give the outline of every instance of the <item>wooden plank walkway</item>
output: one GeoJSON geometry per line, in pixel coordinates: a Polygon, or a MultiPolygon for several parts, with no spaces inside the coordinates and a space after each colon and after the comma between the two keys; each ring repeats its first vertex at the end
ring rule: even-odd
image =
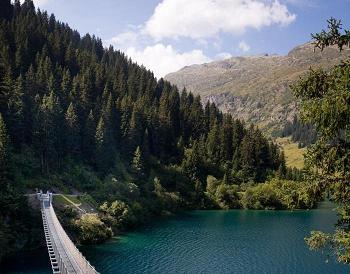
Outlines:
{"type": "Polygon", "coordinates": [[[53,272],[53,273],[68,274],[99,274],[90,264],[80,252],[69,238],[60,223],[56,215],[52,205],[52,194],[50,193],[45,194],[39,193],[36,195],[41,202],[41,210],[44,229],[47,246],[53,272]]]}

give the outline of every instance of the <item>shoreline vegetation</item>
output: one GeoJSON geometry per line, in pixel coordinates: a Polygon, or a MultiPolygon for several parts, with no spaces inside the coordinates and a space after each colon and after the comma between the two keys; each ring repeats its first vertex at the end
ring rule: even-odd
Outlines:
{"type": "MultiPolygon", "coordinates": [[[[32,202],[29,208],[26,194],[36,189],[49,190],[59,193],[83,193],[77,198],[71,196],[58,198],[57,212],[62,224],[73,239],[80,244],[97,244],[143,224],[162,214],[195,209],[312,209],[323,199],[326,189],[337,203],[345,203],[341,185],[332,186],[319,182],[318,161],[309,163],[304,170],[287,167],[284,153],[274,141],[268,138],[254,125],[248,125],[229,114],[222,113],[213,102],[202,105],[201,98],[185,90],[179,91],[177,87],[162,79],[156,79],[151,71],[135,63],[114,47],[104,48],[100,39],[88,34],[84,36],[45,12],[35,8],[32,1],[6,0],[0,3],[0,246],[0,261],[16,252],[41,246],[44,242],[40,212],[32,202]]],[[[348,149],[346,145],[337,164],[338,170],[327,169],[334,174],[348,174],[348,149]]],[[[320,138],[308,151],[308,160],[324,139],[320,138]]],[[[318,158],[329,157],[334,160],[334,153],[317,154],[318,158]]],[[[303,100],[306,95],[296,87],[296,94],[303,100]]],[[[310,124],[316,124],[309,114],[310,124]]],[[[346,124],[342,129],[349,130],[346,124]]]]}
{"type": "MultiPolygon", "coordinates": [[[[221,112],[213,102],[202,105],[201,98],[185,90],[179,91],[177,87],[162,79],[156,79],[151,71],[135,63],[122,53],[112,47],[104,48],[101,39],[89,34],[83,36],[51,15],[36,8],[31,0],[25,2],[5,0],[0,3],[0,221],[0,258],[42,244],[41,224],[39,211],[29,208],[24,194],[31,193],[35,189],[50,190],[60,193],[88,193],[82,197],[98,211],[98,216],[94,213],[82,214],[68,206],[61,209],[62,223],[74,239],[81,243],[99,243],[112,236],[147,221],[163,212],[175,212],[182,209],[225,207],[238,207],[239,192],[242,187],[248,184],[265,182],[268,178],[278,178],[299,181],[303,176],[300,170],[286,168],[284,153],[254,125],[248,125],[232,116],[221,112]],[[211,196],[207,194],[207,176],[212,176],[208,190],[211,196]]],[[[253,196],[256,191],[265,192],[269,190],[252,188],[246,196],[247,206],[262,207],[277,197],[266,197],[262,201],[253,196]]]]}

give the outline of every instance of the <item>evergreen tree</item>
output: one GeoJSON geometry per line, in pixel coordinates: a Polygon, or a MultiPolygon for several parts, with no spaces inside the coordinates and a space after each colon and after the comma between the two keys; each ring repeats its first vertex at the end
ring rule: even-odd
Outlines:
{"type": "Polygon", "coordinates": [[[9,20],[12,17],[13,7],[11,4],[11,0],[2,0],[0,4],[0,19],[5,19],[9,20]]]}
{"type": "Polygon", "coordinates": [[[207,149],[208,161],[213,165],[218,165],[220,162],[220,136],[221,138],[219,127],[217,122],[215,122],[213,126],[210,130],[207,137],[206,147],[207,149]]]}
{"type": "Polygon", "coordinates": [[[1,114],[0,112],[0,185],[2,186],[5,180],[7,171],[8,164],[9,148],[9,139],[6,128],[5,123],[1,114]]]}
{"type": "Polygon", "coordinates": [[[24,101],[24,84],[22,76],[19,76],[16,81],[13,88],[11,93],[9,94],[8,103],[8,115],[9,123],[11,126],[9,129],[11,136],[13,136],[13,141],[14,145],[18,146],[22,143],[25,134],[24,115],[24,108],[25,110],[24,101]]]}
{"type": "Polygon", "coordinates": [[[143,157],[140,147],[141,146],[137,146],[136,151],[135,149],[134,155],[132,161],[132,166],[135,171],[138,175],[142,175],[144,170],[143,157]]]}
{"type": "MultiPolygon", "coordinates": [[[[350,59],[327,70],[320,69],[316,70],[311,70],[297,83],[293,87],[293,91],[297,98],[301,100],[301,120],[314,126],[319,136],[315,144],[310,146],[306,154],[306,160],[307,166],[316,172],[316,176],[310,177],[315,180],[313,192],[318,188],[331,190],[333,199],[339,206],[340,211],[338,225],[335,234],[331,235],[317,231],[312,233],[307,242],[312,250],[328,247],[333,247],[338,260],[344,263],[350,263],[350,194],[349,180],[350,178],[350,103],[349,99],[350,91],[350,59]]],[[[328,22],[328,30],[325,30],[313,36],[316,47],[323,49],[329,46],[335,45],[341,50],[346,46],[350,46],[350,30],[342,31],[341,22],[331,18],[328,22]]]]}
{"type": "MultiPolygon", "coordinates": [[[[11,71],[8,68],[7,70],[3,69],[1,74],[0,75],[0,112],[4,114],[5,115],[7,115],[8,112],[9,98],[11,95],[12,90],[13,86],[13,83],[11,71]]],[[[1,58],[0,60],[1,62],[1,58]]]]}
{"type": "Polygon", "coordinates": [[[80,151],[80,128],[77,114],[76,113],[72,102],[70,104],[65,114],[66,134],[66,153],[67,155],[71,154],[76,156],[80,151]]]}
{"type": "Polygon", "coordinates": [[[96,141],[95,143],[96,124],[92,109],[89,113],[89,114],[86,120],[85,124],[83,128],[82,141],[82,147],[83,157],[86,162],[90,164],[94,164],[95,163],[94,158],[95,149],[96,141]]]}
{"type": "Polygon", "coordinates": [[[103,173],[107,172],[108,169],[112,166],[114,159],[114,149],[112,145],[112,141],[111,139],[112,137],[109,130],[106,126],[106,123],[103,116],[101,116],[98,123],[96,130],[95,138],[96,148],[96,164],[99,170],[103,173]]]}
{"type": "Polygon", "coordinates": [[[130,123],[127,135],[128,148],[130,153],[134,151],[137,146],[141,145],[142,130],[142,118],[137,106],[135,105],[133,109],[130,121],[130,123]]]}
{"type": "Polygon", "coordinates": [[[58,98],[52,91],[49,96],[44,96],[40,105],[35,123],[35,134],[37,151],[40,151],[41,163],[42,168],[43,172],[49,172],[51,167],[59,167],[61,162],[62,150],[62,135],[60,135],[62,122],[63,122],[61,117],[62,113],[61,107],[59,103],[58,98]]]}

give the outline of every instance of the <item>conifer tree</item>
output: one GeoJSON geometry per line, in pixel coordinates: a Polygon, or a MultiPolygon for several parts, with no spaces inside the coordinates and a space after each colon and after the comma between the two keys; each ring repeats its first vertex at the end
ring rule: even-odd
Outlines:
{"type": "Polygon", "coordinates": [[[127,136],[127,140],[129,148],[129,152],[132,153],[137,146],[141,145],[142,129],[142,124],[141,126],[142,121],[141,114],[140,114],[137,106],[135,105],[131,116],[129,128],[127,136]]]}
{"type": "Polygon", "coordinates": [[[72,81],[71,76],[69,70],[65,69],[67,70],[64,70],[60,87],[61,89],[61,94],[60,99],[61,97],[61,103],[63,108],[67,108],[69,95],[72,89],[72,81]]]}
{"type": "Polygon", "coordinates": [[[114,159],[114,152],[115,154],[114,147],[110,144],[112,143],[111,136],[109,129],[106,127],[106,123],[103,116],[101,116],[98,123],[96,130],[95,136],[96,150],[96,164],[100,172],[105,173],[112,166],[114,159]]]}
{"type": "Polygon", "coordinates": [[[5,19],[9,20],[12,17],[13,7],[10,0],[2,0],[0,4],[0,19],[5,19]]]}
{"type": "MultiPolygon", "coordinates": [[[[0,74],[0,112],[6,115],[8,111],[9,96],[10,97],[13,86],[12,74],[10,70],[11,69],[3,69],[1,72],[4,74],[0,74]]],[[[1,62],[1,58],[0,60],[1,62]]]]}
{"type": "Polygon", "coordinates": [[[21,74],[16,80],[11,93],[9,94],[8,103],[8,121],[11,126],[9,129],[10,135],[13,136],[13,141],[14,145],[19,146],[23,142],[25,133],[24,116],[24,108],[25,110],[24,101],[24,83],[21,74]]]}
{"type": "Polygon", "coordinates": [[[86,120],[85,124],[83,128],[82,141],[82,150],[85,162],[92,164],[95,163],[93,159],[94,159],[95,155],[94,156],[96,141],[95,143],[96,124],[94,115],[92,110],[90,110],[89,114],[86,120]]]}
{"type": "Polygon", "coordinates": [[[0,112],[0,184],[1,186],[4,182],[6,176],[8,163],[9,149],[9,137],[8,137],[6,128],[5,123],[1,114],[0,112]]]}
{"type": "Polygon", "coordinates": [[[80,128],[77,114],[76,114],[73,103],[71,102],[65,114],[66,134],[66,154],[71,154],[75,155],[79,154],[80,150],[80,128]]]}
{"type": "Polygon", "coordinates": [[[140,146],[137,146],[136,151],[135,149],[134,155],[132,161],[132,166],[135,171],[138,175],[142,175],[144,170],[143,157],[142,150],[141,152],[140,146]]]}
{"type": "Polygon", "coordinates": [[[206,149],[208,157],[208,161],[213,165],[218,165],[220,161],[220,133],[219,129],[218,124],[216,121],[213,126],[210,130],[207,137],[206,145],[206,149]]]}
{"type": "Polygon", "coordinates": [[[59,103],[58,97],[52,91],[49,96],[44,96],[42,100],[41,104],[39,108],[37,118],[35,122],[36,144],[37,148],[40,153],[42,168],[43,172],[49,172],[51,166],[59,167],[61,159],[62,151],[62,135],[59,133],[62,133],[61,126],[63,124],[62,117],[61,118],[62,112],[61,107],[59,103]]]}

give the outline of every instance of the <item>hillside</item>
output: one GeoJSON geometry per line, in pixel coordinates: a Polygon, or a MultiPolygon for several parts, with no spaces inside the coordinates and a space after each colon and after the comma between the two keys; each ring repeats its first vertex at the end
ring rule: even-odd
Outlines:
{"type": "MultiPolygon", "coordinates": [[[[56,199],[63,204],[62,214],[70,220],[63,223],[83,243],[98,243],[117,233],[143,223],[152,217],[181,209],[206,208],[236,208],[241,206],[238,184],[250,182],[262,183],[274,173],[280,178],[288,178],[285,160],[277,145],[271,142],[255,126],[247,127],[240,121],[228,114],[224,114],[213,104],[204,108],[200,97],[188,92],[179,92],[177,87],[162,79],[157,80],[150,71],[134,63],[121,52],[110,48],[104,48],[100,39],[88,34],[83,36],[47,13],[35,8],[31,0],[12,3],[8,0],[0,2],[0,216],[0,259],[24,249],[37,247],[42,239],[40,217],[39,212],[28,208],[26,194],[34,193],[35,189],[53,190],[57,193],[81,193],[84,201],[77,200],[74,196],[66,195],[56,199]],[[87,219],[73,212],[82,204],[85,211],[91,212],[85,203],[94,205],[99,215],[87,219]]],[[[313,204],[297,204],[301,207],[312,207],[313,204]]],[[[280,202],[277,207],[290,207],[280,202]]]]}
{"type": "Polygon", "coordinates": [[[235,117],[246,120],[248,122],[257,123],[262,127],[271,131],[281,129],[287,120],[291,121],[297,112],[297,104],[291,93],[289,86],[311,67],[315,68],[320,66],[329,67],[339,62],[350,55],[350,49],[346,49],[340,53],[336,47],[327,48],[322,52],[319,50],[315,50],[311,42],[297,47],[292,50],[285,56],[274,55],[270,56],[266,55],[246,57],[233,57],[229,59],[221,61],[217,61],[205,64],[186,67],[177,72],[169,74],[164,78],[181,88],[185,87],[186,89],[202,96],[204,101],[208,100],[215,103],[225,112],[229,112],[235,117]]]}

